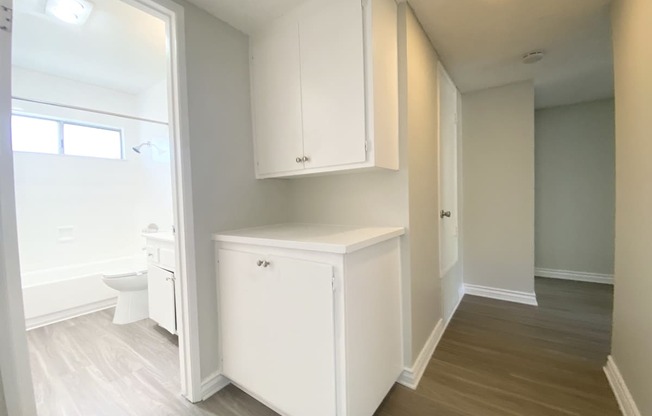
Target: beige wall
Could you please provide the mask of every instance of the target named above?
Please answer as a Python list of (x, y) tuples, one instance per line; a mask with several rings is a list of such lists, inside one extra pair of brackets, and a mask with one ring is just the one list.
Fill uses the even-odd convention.
[(437, 55), (408, 5), (399, 5), (399, 42), (401, 119), (400, 172), (382, 171), (297, 179), (290, 180), (294, 210), (293, 217), (295, 221), (363, 225), (393, 225), (406, 227), (409, 233), (402, 239), (403, 297), (406, 365), (411, 365), (441, 316), (440, 281), (438, 274), (437, 163), (436, 130), (437, 126), (436, 77)]
[(218, 369), (216, 303), (216, 286), (213, 249), (211, 234), (216, 231), (289, 221), (288, 182), (277, 180), (257, 181), (254, 176), (253, 143), (251, 128), (248, 57), (248, 37), (189, 3), (178, 0), (185, 7), (186, 45), (192, 179), (193, 207), (198, 287), (199, 326), (201, 359), (201, 374), (204, 379)]
[(652, 349), (652, 270), (652, 79), (652, 54), (649, 49), (652, 36), (652, 2), (648, 0), (619, 0), (614, 3), (612, 11), (612, 25), (614, 52), (615, 86), (616, 178), (615, 289), (612, 355), (642, 415), (652, 415), (652, 360), (650, 356)]
[(1, 370), (0, 373), (0, 416), (4, 416), (8, 415), (5, 401), (3, 383)]
[(428, 38), (411, 9), (406, 7), (406, 50), (405, 61), (407, 65), (406, 106), (408, 153), (409, 225), (410, 234), (412, 355), (413, 360), (417, 357), (442, 315), (441, 286), (439, 259), (439, 218), (437, 214), (439, 208), (438, 117), (438, 87), (437, 82), (438, 58)]
[(615, 183), (614, 102), (610, 99), (552, 108), (535, 111), (535, 264), (537, 268), (613, 275), (615, 196)]
[(464, 162), (463, 168), (464, 268), (464, 283), (469, 284), (529, 293), (534, 293), (534, 91), (532, 82), (524, 82), (462, 95), (462, 142)]

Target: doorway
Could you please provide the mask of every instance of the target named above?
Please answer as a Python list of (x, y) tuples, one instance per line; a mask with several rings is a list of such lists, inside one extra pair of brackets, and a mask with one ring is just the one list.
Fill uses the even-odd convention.
[[(2, 132), (2, 185), (0, 189), (2, 223), (3, 259), (2, 279), (4, 292), (14, 301), (3, 304), (3, 315), (11, 317), (6, 328), (10, 347), (1, 350), (3, 384), (18, 381), (16, 399), (7, 398), (7, 410), (30, 409), (31, 396), (24, 352), (25, 337), (19, 333), (25, 326), (23, 311), (32, 313), (44, 304), (34, 297), (28, 302), (20, 277), (15, 225), (19, 224), (19, 237), (26, 228), (21, 225), (21, 206), (40, 206), (41, 217), (50, 217), (48, 199), (28, 202), (22, 197), (14, 198), (15, 192), (20, 192), (19, 181), (29, 177), (30, 167), (14, 157), (9, 131), (11, 113), (15, 125), (22, 123), (22, 133), (37, 125), (50, 131), (49, 143), (36, 143), (42, 148), (32, 149), (29, 156), (36, 157), (55, 156), (89, 166), (97, 166), (97, 162), (120, 164), (124, 167), (127, 163), (145, 155), (152, 160), (168, 157), (169, 192), (173, 197), (168, 212), (171, 219), (166, 228), (172, 236), (172, 263), (175, 269), (173, 307), (176, 313), (176, 328), (179, 338), (180, 393), (193, 402), (201, 400), (198, 339), (196, 328), (197, 322), (196, 303), (192, 225), (190, 213), (189, 156), (186, 151), (188, 138), (185, 111), (185, 87), (183, 54), (183, 9), (174, 3), (163, 1), (156, 2), (144, 1), (115, 2), (114, 7), (130, 8), (132, 13), (147, 14), (152, 21), (158, 20), (163, 32), (163, 78), (158, 88), (163, 94), (152, 93), (150, 102), (163, 102), (164, 120), (152, 114), (135, 114), (125, 106), (106, 107), (89, 105), (82, 96), (78, 102), (51, 95), (66, 82), (53, 82), (52, 75), (40, 72), (27, 77), (25, 69), (13, 81), (28, 80), (22, 87), (11, 91), (10, 74), (17, 71), (11, 67), (11, 46), (20, 47), (21, 14), (26, 6), (28, 13), (43, 13), (42, 19), (58, 18), (60, 26), (73, 25), (73, 34), (79, 38), (82, 28), (75, 22), (65, 22), (65, 10), (55, 11), (61, 1), (52, 6), (43, 2), (25, 1), (14, 8), (10, 2), (3, 0), (3, 5), (9, 13), (13, 9), (13, 24), (2, 30), (2, 46), (0, 50), (3, 80), (0, 89)], [(47, 226), (56, 229), (54, 237), (60, 245), (80, 243), (90, 227), (59, 221), (59, 226)], [(70, 312), (80, 305), (63, 305), (62, 309), (69, 316), (57, 315), (62, 310), (35, 313), (28, 325), (35, 326), (70, 317)], [(20, 256), (28, 266), (37, 256), (32, 255), (42, 249), (44, 257), (53, 253), (38, 247), (39, 239), (29, 238), (36, 245), (28, 248), (21, 242)], [(145, 245), (139, 231), (154, 231), (160, 220), (142, 221), (132, 228), (137, 237), (124, 245), (138, 245), (137, 238)], [(84, 190), (115, 210), (120, 210), (120, 205), (92, 193), (105, 189), (101, 183), (94, 190)], [(106, 2), (94, 2), (96, 14), (88, 19), (105, 20), (110, 14), (100, 6)], [(147, 136), (152, 139), (136, 143), (127, 139), (128, 133), (139, 129), (142, 137)], [(43, 95), (28, 95), (29, 88), (35, 88), (38, 83), (30, 82), (40, 77)], [(39, 184), (52, 179), (62, 171), (61, 167), (41, 176)], [(118, 178), (114, 176), (116, 189), (130, 187), (128, 177)], [(105, 212), (100, 222), (108, 222), (124, 215), (122, 211), (115, 211), (115, 216)], [(22, 275), (32, 279), (44, 277), (43, 270), (33, 270)], [(90, 146), (79, 141), (80, 136), (97, 138), (96, 144)], [(122, 268), (105, 262), (101, 267), (109, 273)], [(91, 246), (84, 241), (74, 252), (78, 254)], [(47, 277), (52, 282), (65, 280), (55, 274)], [(157, 177), (162, 172), (159, 165), (150, 173)], [(89, 176), (81, 172), (76, 179), (89, 181)], [(62, 273), (61, 267), (56, 266), (43, 269)], [(14, 210), (16, 201), (20, 204), (17, 222)], [(30, 166), (45, 170), (45, 165), (38, 162)], [(81, 79), (63, 75), (69, 81), (90, 81)], [(75, 273), (85, 275), (98, 274), (94, 270)], [(99, 280), (88, 279), (97, 290)], [(92, 73), (92, 63), (89, 56), (87, 70)], [(106, 104), (111, 101), (105, 97), (99, 102)], [(15, 371), (6, 373), (4, 369), (13, 367)], [(61, 193), (71, 199), (69, 190)], [(145, 37), (150, 33), (139, 27)], [(118, 226), (107, 227), (114, 233)], [(97, 309), (108, 304), (100, 301)], [(13, 56), (21, 56), (18, 47)], [(147, 250), (140, 253), (145, 256), (151, 252)], [(116, 48), (125, 48), (123, 41)], [(76, 265), (101, 262), (80, 262)], [(80, 120), (88, 116), (95, 120)], [(40, 51), (39, 56), (43, 57), (45, 51)], [(37, 233), (39, 226), (30, 232)], [(122, 201), (126, 206), (132, 201)], [(117, 90), (115, 85), (107, 89)], [(53, 293), (45, 290), (46, 296)], [(103, 75), (94, 74), (98, 79)], [(35, 195), (31, 192), (22, 195)], [(92, 80), (88, 84), (98, 83)], [(21, 145), (30, 145), (23, 141)], [(122, 224), (123, 229), (130, 228)], [(39, 321), (44, 316), (48, 319)]]

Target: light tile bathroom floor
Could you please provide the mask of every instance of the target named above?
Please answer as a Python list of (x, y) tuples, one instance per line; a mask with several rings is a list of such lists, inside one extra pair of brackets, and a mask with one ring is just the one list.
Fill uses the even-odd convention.
[(112, 324), (113, 308), (32, 330), (27, 332), (38, 413), (42, 416), (48, 415), (119, 416), (125, 415), (144, 416), (156, 415), (239, 416), (264, 416), (276, 414), (235, 387), (229, 386), (205, 402), (194, 405), (180, 396), (178, 345), (176, 337), (157, 327), (153, 321), (147, 320), (121, 326)]

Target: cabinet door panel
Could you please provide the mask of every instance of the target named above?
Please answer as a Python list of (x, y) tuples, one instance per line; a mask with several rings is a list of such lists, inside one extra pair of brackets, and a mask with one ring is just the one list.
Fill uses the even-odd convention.
[(303, 13), (299, 25), (301, 53), (302, 106), (304, 137), (304, 153), (309, 158), (305, 168), (315, 168), (362, 162), (366, 161), (365, 141), (366, 137), (365, 88), (363, 32), (363, 16), (361, 2), (348, 0), (331, 0), (316, 3)]
[[(332, 278), (333, 267), (329, 265), (274, 256), (266, 258), (254, 254), (222, 249), (218, 253), (223, 371), (226, 376), (259, 398), (285, 414), (292, 415), (331, 416), (335, 414), (335, 355)], [(269, 267), (257, 266), (258, 259), (270, 261)]]
[(296, 159), (303, 156), (303, 145), (301, 113), (301, 88), (298, 27), (297, 23), (281, 21), (250, 38), (252, 55), (251, 66), (252, 97), (257, 170), (259, 175), (303, 169), (303, 163), (297, 163)]
[(149, 312), (150, 318), (158, 323), (162, 327), (174, 335), (176, 332), (176, 322), (174, 284), (174, 277), (173, 273), (155, 266), (148, 267), (148, 292)]

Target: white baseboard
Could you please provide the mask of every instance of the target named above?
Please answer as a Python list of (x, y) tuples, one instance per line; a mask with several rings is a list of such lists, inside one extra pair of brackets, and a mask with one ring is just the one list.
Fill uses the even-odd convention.
[(549, 278), (568, 280), (597, 283), (613, 285), (613, 281), (614, 279), (613, 274), (604, 274), (572, 271), (541, 268), (535, 268), (535, 276)]
[(96, 312), (116, 306), (117, 298), (114, 298), (102, 300), (61, 311), (26, 319), (26, 329), (29, 330), (37, 328), (70, 319), (80, 316)]
[(454, 315), (462, 301), (465, 293), (463, 283), (458, 289), (459, 298), (453, 310), (445, 323), (441, 318), (432, 332), (414, 364), (411, 368), (405, 368), (396, 382), (412, 389), (416, 389), (431, 358), (435, 351), (437, 346), (450, 322), (450, 320)]
[(522, 292), (476, 285), (468, 284), (464, 284), (464, 290), (466, 294), (484, 297), (518, 303), (535, 306), (538, 306), (535, 293)]
[(412, 389), (416, 389), (423, 374), (444, 332), (445, 327), (443, 319), (440, 319), (428, 339), (412, 367), (404, 369), (397, 381), (400, 384)]
[(620, 408), (624, 416), (642, 416), (628, 389), (616, 364), (611, 355), (610, 354), (604, 367), (604, 371), (611, 387), (618, 402)]
[(220, 373), (216, 372), (202, 381), (201, 386), (201, 399), (202, 401), (207, 399), (225, 387), (230, 384), (230, 380), (229, 380)]
[(447, 319), (444, 330), (446, 329), (450, 321), (459, 307), (463, 299), (465, 292), (464, 288), (464, 284), (461, 284), (458, 289), (457, 291), (458, 297), (458, 299), (454, 307), (447, 318)]

